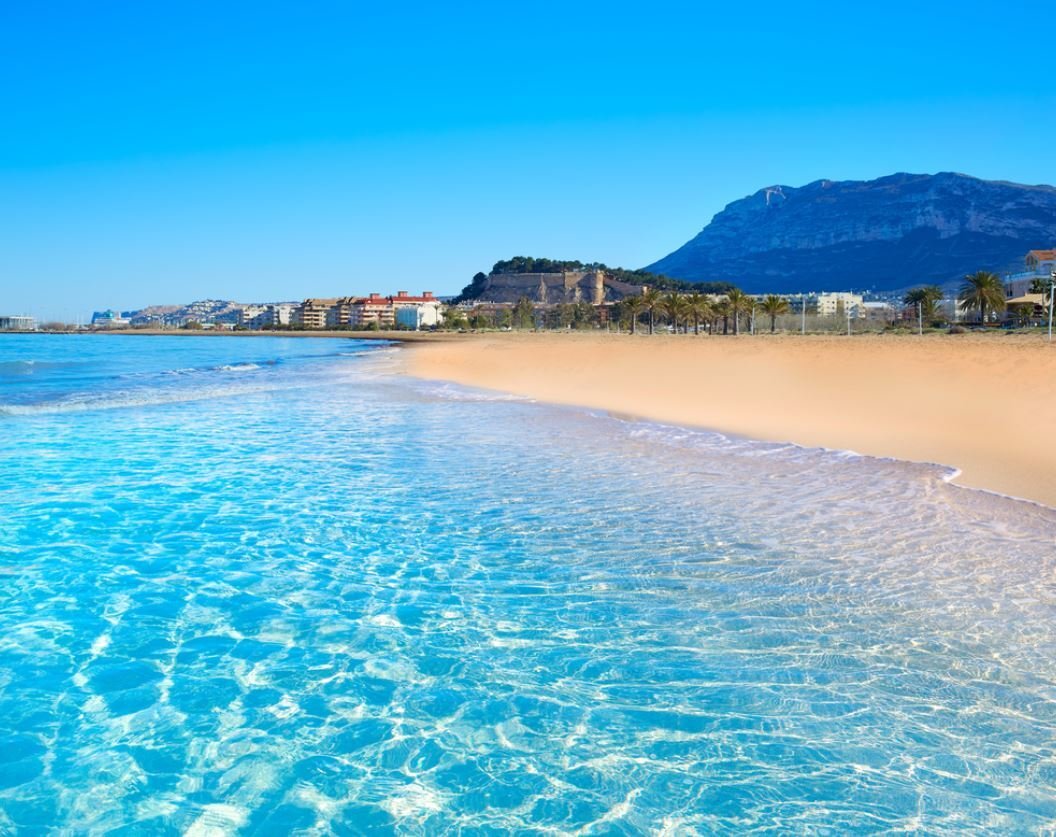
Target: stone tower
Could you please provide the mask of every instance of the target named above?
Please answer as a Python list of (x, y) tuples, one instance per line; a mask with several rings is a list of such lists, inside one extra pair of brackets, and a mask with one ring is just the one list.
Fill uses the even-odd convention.
[(599, 307), (604, 301), (604, 281), (605, 277), (603, 271), (595, 271), (594, 278), (592, 300), (592, 304)]

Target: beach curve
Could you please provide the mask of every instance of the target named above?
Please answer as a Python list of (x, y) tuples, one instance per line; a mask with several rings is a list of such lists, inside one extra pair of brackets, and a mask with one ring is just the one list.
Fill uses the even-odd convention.
[(865, 455), (941, 464), (955, 469), (954, 483), (1056, 507), (1056, 446), (1046, 441), (1046, 428), (1056, 427), (1056, 349), (1036, 335), (978, 334), (956, 335), (859, 335), (655, 336), (574, 332), (480, 334), (449, 342), (416, 345), (404, 354), (404, 370), (411, 375), (511, 393), (553, 403), (597, 409), (650, 420), (720, 431), (762, 440), (853, 451)]

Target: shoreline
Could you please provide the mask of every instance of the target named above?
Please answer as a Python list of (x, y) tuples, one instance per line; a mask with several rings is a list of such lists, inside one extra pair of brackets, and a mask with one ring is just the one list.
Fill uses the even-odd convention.
[(763, 441), (782, 442), (951, 468), (951, 483), (1056, 509), (1056, 445), (1046, 437), (1056, 424), (1056, 348), (1033, 335), (859, 335), (854, 337), (783, 335), (729, 337), (657, 335), (653, 337), (580, 333), (479, 334), (475, 339), (411, 346), (401, 363), (406, 374), (524, 396), (545, 402), (603, 410), (621, 416), (715, 431)]
[(165, 329), (101, 329), (94, 331), (20, 331), (0, 332), (1, 334), (64, 336), (162, 336), (185, 337), (256, 337), (337, 338), (416, 343), (443, 342), (467, 336), (451, 332), (389, 331), (306, 330), (286, 331), (248, 330), (244, 331)]

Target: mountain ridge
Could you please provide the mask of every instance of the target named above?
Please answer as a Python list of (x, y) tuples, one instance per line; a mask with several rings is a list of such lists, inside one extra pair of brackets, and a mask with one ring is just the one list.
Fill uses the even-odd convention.
[(1056, 187), (1046, 184), (1032, 185), (988, 180), (950, 171), (931, 175), (899, 172), (871, 180), (815, 180), (798, 188), (776, 183), (728, 204), (688, 243), (642, 269), (689, 281), (730, 281), (750, 292), (798, 293), (803, 291), (860, 289), (893, 292), (919, 283), (950, 285), (974, 270), (1017, 270), (1028, 250), (1056, 246)]

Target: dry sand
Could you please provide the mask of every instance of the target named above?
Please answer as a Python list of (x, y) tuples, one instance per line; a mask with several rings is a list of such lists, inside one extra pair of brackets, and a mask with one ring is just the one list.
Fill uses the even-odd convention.
[(961, 469), (960, 483), (1056, 506), (1056, 347), (1035, 336), (984, 334), (916, 336), (646, 336), (547, 333), (474, 335), (462, 340), (416, 346), (404, 355), (409, 374), (523, 395), (548, 402), (584, 406), (664, 422), (703, 427), (759, 439), (850, 450), (865, 454), (949, 465)]

